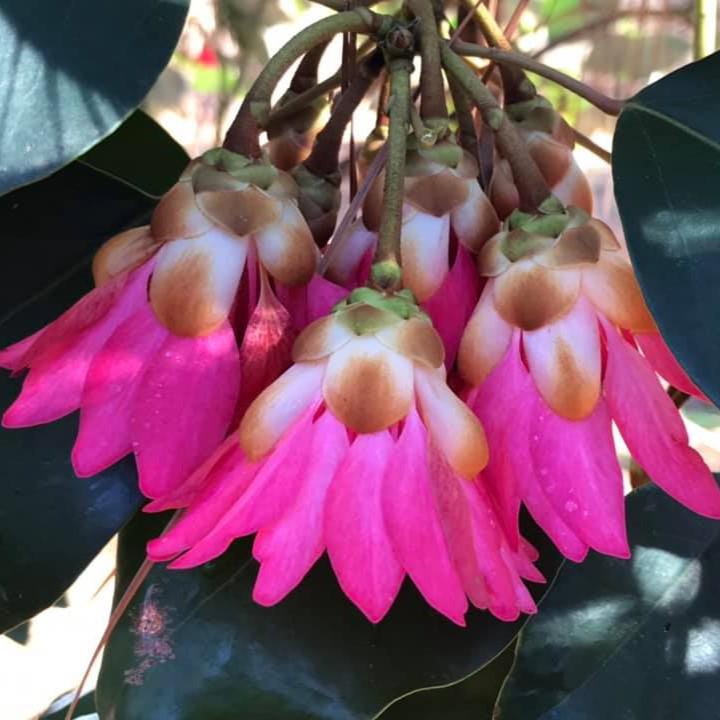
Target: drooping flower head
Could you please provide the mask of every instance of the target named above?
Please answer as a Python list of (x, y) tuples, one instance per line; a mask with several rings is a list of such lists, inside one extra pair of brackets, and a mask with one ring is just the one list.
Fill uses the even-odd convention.
[[(564, 205), (578, 207), (591, 214), (593, 209), (593, 196), (589, 181), (575, 160), (572, 152), (575, 145), (574, 131), (545, 98), (537, 96), (532, 99), (507, 105), (505, 109), (524, 139), (533, 158), (553, 193)], [(501, 218), (507, 218), (519, 205), (519, 193), (514, 181), (511, 167), (507, 160), (498, 157), (489, 189), (489, 195), (494, 206)]]
[(542, 580), (532, 563), (536, 556), (526, 543), (511, 551), (479, 474), (488, 459), (484, 431), (473, 414), (446, 385), (442, 342), (407, 290), (388, 296), (364, 287), (352, 293), (332, 314), (313, 323), (298, 337), (293, 350), (295, 365), (258, 397), (243, 418), (238, 436), (232, 437), (173, 495), (151, 505), (150, 510), (189, 506), (181, 521), (147, 548), (153, 560), (174, 559), (170, 567), (185, 568), (204, 563), (224, 552), (234, 538), (257, 532), (253, 552), (261, 565), (253, 597), (263, 605), (275, 604), (296, 586), (325, 550), (345, 594), (375, 623), (390, 609), (406, 573), (433, 607), (461, 625), (469, 602), (507, 620), (536, 608), (520, 577)]
[(19, 397), (3, 416), (5, 427), (22, 427), (50, 422), (80, 408), (80, 427), (72, 458), (78, 476), (94, 475), (132, 451), (136, 455), (142, 491), (151, 498), (165, 494), (176, 481), (193, 470), (226, 434), (236, 410), (240, 389), (242, 355), (237, 347), (255, 309), (269, 322), (289, 327), (269, 288), (259, 297), (260, 276), (265, 272), (279, 282), (295, 285), (309, 282), (315, 268), (316, 252), (310, 233), (296, 206), (292, 179), (266, 165), (253, 165), (240, 156), (217, 149), (192, 162), (177, 183), (160, 201), (149, 225), (122, 233), (108, 241), (96, 255), (92, 268), (98, 286), (48, 327), (0, 353), (0, 364), (14, 371), (30, 368)]
[(699, 455), (688, 446), (688, 436), (676, 408), (664, 391), (647, 359), (638, 352), (633, 335), (648, 337), (658, 334), (637, 285), (627, 253), (605, 224), (572, 207), (566, 213), (534, 218), (516, 212), (480, 254), (479, 270), (488, 280), (461, 342), (458, 365), (463, 378), (474, 388), (468, 400), (487, 428), (492, 457), (485, 474), (502, 509), (507, 533), (517, 536), (517, 513), (522, 502), (567, 557), (580, 561), (589, 548), (625, 558), (629, 553), (625, 531), (622, 477), (611, 432), (611, 420), (616, 423), (632, 455), (658, 485), (689, 508), (706, 515), (720, 517), (720, 491)]

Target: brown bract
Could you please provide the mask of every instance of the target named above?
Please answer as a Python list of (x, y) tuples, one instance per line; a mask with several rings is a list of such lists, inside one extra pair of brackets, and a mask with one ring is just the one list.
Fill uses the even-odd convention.
[(413, 395), (413, 373), (416, 365), (434, 369), (443, 366), (444, 352), (442, 342), (428, 319), (418, 316), (404, 319), (392, 312), (364, 303), (357, 303), (310, 324), (298, 337), (293, 348), (293, 361), (303, 363), (327, 358), (328, 365), (323, 387), (323, 395), (328, 406), (341, 421), (356, 432), (369, 433), (385, 429), (406, 416), (411, 406)]
[(151, 221), (151, 232), (155, 241), (159, 243), (178, 238), (188, 238), (197, 237), (211, 228), (213, 223), (200, 211), (195, 201), (195, 194), (191, 180), (180, 181), (166, 193), (154, 210)]
[(151, 235), (149, 226), (143, 226), (120, 233), (104, 243), (95, 255), (92, 264), (92, 272), (96, 286), (102, 285), (124, 272), (134, 269), (142, 264), (156, 252), (159, 246)]

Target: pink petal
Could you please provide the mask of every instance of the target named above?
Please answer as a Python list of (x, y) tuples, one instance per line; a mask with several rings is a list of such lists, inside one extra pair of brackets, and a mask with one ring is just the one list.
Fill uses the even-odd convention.
[(295, 503), (309, 461), (313, 431), (312, 419), (318, 407), (315, 402), (301, 417), (262, 464), (247, 488), (231, 505), (225, 504), (225, 511), (213, 528), (183, 556), (171, 564), (170, 568), (183, 569), (205, 563), (223, 553), (234, 539), (251, 534), (278, 521)]
[(473, 529), (472, 512), (463, 490), (463, 485), (472, 486), (471, 482), (457, 476), (439, 451), (431, 443), (429, 451), (430, 478), (433, 494), (449, 552), (465, 592), (474, 606), (484, 610), (490, 606), (490, 594), (476, 557)]
[[(377, 234), (366, 229), (362, 221), (358, 220), (348, 230), (342, 245), (342, 251), (332, 255), (332, 261), (327, 270), (327, 276), (335, 282), (348, 289), (353, 289), (364, 284), (368, 278), (364, 273), (367, 255), (371, 257), (376, 247)], [(325, 250), (329, 251), (332, 245)]]
[(385, 616), (398, 593), (404, 574), (390, 544), (382, 514), (382, 488), (388, 462), (394, 450), (394, 444), (389, 432), (384, 431), (356, 437), (343, 464), (337, 472), (328, 491), (325, 514), (325, 537), (329, 558), (343, 591), (371, 622), (377, 623)]
[(673, 386), (681, 391), (705, 401), (710, 402), (702, 391), (694, 384), (680, 365), (659, 333), (638, 333), (634, 337), (640, 348), (654, 370)]
[(333, 307), (347, 296), (346, 289), (318, 275), (314, 275), (309, 284), (301, 287), (290, 287), (279, 283), (275, 284), (277, 296), (282, 303), (286, 307), (292, 318), (295, 330), (300, 332), (313, 321), (330, 313)]
[(473, 538), (478, 566), (485, 579), (489, 594), (489, 610), (498, 618), (507, 621), (516, 620), (521, 610), (529, 614), (537, 611), (533, 600), (515, 569), (511, 554), (492, 508), (492, 504), (481, 483), (472, 483), (460, 482), (460, 488), (470, 509), (472, 520)]
[(472, 396), (471, 405), (483, 423), (490, 448), (490, 461), (482, 475), (495, 501), (510, 547), (514, 550), (522, 540), (519, 535), (519, 520), (520, 500), (524, 502), (536, 523), (544, 530), (566, 557), (578, 561), (586, 556), (588, 547), (562, 519), (549, 502), (533, 471), (530, 449), (530, 415), (537, 391), (520, 355), (520, 332), (516, 332), (504, 358)]
[(660, 384), (648, 361), (620, 336), (613, 326), (603, 321), (608, 349), (608, 358), (604, 386), (604, 392), (612, 415), (631, 453), (656, 484), (681, 503), (699, 514), (716, 518), (720, 518), (720, 490), (710, 471), (698, 453), (688, 446), (688, 436), (679, 412)]
[(131, 428), (139, 475), (141, 491), (150, 498), (156, 498), (170, 492), (200, 464), (225, 437), (237, 402), (240, 380), (239, 354), (232, 328), (227, 321), (210, 335), (194, 338), (185, 338), (169, 335), (157, 351), (143, 375), (134, 404)]
[(240, 350), (240, 361), (242, 381), (238, 403), (235, 414), (235, 425), (254, 399), (290, 366), (292, 345), (296, 335), (290, 315), (277, 298), (270, 287), (267, 279), (263, 274), (260, 298), (245, 331)]
[(414, 408), (408, 416), (387, 468), (383, 491), (383, 508), (387, 531), (399, 562), (431, 606), (461, 626), (465, 626), (464, 616), (468, 606), (464, 591), (450, 558), (432, 493), (428, 462), (428, 436), (417, 412)]
[(331, 413), (326, 410), (314, 425), (308, 464), (303, 471), (304, 475), (294, 506), (273, 525), (262, 529), (257, 534), (253, 549), (254, 556), (261, 563), (253, 593), (254, 600), (262, 605), (269, 606), (277, 603), (296, 587), (324, 550), (323, 533), (323, 521), (326, 492), (334, 474), (349, 449), (347, 433), (343, 425), (337, 421)]
[(442, 338), (445, 348), (445, 362), (447, 369), (453, 366), (463, 332), (479, 298), (480, 286), (480, 279), (471, 255), (465, 247), (459, 245), (454, 263), (441, 288), (423, 304), (423, 308), (430, 316), (436, 329)]
[(4, 368), (16, 372), (20, 371), (28, 365), (26, 359), (35, 343), (45, 331), (44, 327), (31, 335), (16, 343), (0, 351), (0, 368)]
[[(203, 488), (191, 506), (171, 529), (158, 538), (149, 542), (147, 548), (148, 556), (154, 561), (165, 561), (193, 547), (207, 536), (222, 519), (227, 511), (243, 494), (254, 478), (259, 468), (259, 464), (249, 462), (243, 455), (236, 440), (231, 446), (226, 446), (221, 457), (217, 458), (214, 465), (203, 473)], [(226, 549), (227, 545), (215, 554), (219, 555)]]
[(98, 473), (132, 451), (131, 418), (136, 391), (143, 372), (154, 355), (169, 333), (157, 320), (147, 303), (119, 326), (91, 361), (82, 393), (79, 431), (72, 453), (72, 462), (75, 473), (80, 477), (87, 477)]
[(601, 398), (592, 414), (582, 421), (570, 421), (556, 415), (537, 394), (530, 402), (530, 444), (535, 478), (555, 511), (580, 539), (599, 552), (625, 558), (629, 557), (625, 526), (622, 475), (615, 450), (611, 430), (611, 420), (606, 403)]
[(417, 211), (404, 220), (402, 225), (401, 248), (403, 275), (403, 284), (412, 291), (418, 301), (423, 302), (433, 296), (441, 287), (448, 273), (448, 260), (450, 221), (449, 214), (439, 218), (423, 212)]
[[(6, 412), (2, 420), (5, 427), (25, 427), (54, 421), (79, 408), (87, 372), (94, 357), (117, 327), (147, 302), (146, 295), (147, 280), (151, 269), (148, 264), (125, 278), (121, 278), (93, 291), (57, 321), (47, 328), (29, 350), (26, 361), (30, 363), (30, 371), (25, 379), (20, 396)], [(116, 289), (105, 296), (102, 291), (111, 286)], [(122, 290), (117, 292), (117, 286), (122, 282)]]

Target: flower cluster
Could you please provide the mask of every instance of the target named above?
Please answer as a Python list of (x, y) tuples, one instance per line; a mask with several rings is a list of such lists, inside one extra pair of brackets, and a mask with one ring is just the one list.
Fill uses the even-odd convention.
[(523, 505), (566, 557), (579, 562), (590, 550), (627, 558), (622, 477), (611, 430), (614, 421), (634, 457), (660, 487), (697, 513), (720, 518), (720, 491), (700, 456), (690, 448), (683, 422), (655, 373), (690, 394), (701, 395), (667, 350), (643, 301), (626, 249), (605, 224), (593, 217), (589, 185), (572, 158), (568, 129), (546, 103), (534, 100), (509, 111), (545, 179), (562, 201), (530, 214), (516, 210), (521, 200), (509, 164), (498, 157), (487, 195), (478, 181), (478, 160), (447, 138), (427, 147), (412, 138), (407, 148), (400, 241), (402, 290), (367, 286), (383, 209), (382, 174), (376, 178), (343, 252), (328, 262), (330, 282), (316, 275), (320, 255), (297, 201), (297, 187), (290, 174), (225, 150), (213, 150), (193, 162), (157, 206), (149, 225), (116, 235), (98, 251), (93, 266), (96, 288), (51, 324), (0, 353), (0, 365), (25, 375), (21, 393), (2, 418), (6, 428), (45, 424), (79, 409), (81, 422), (71, 460), (78, 476), (93, 475), (133, 452), (148, 511), (183, 509), (180, 520), (147, 547), (151, 559), (186, 569), (214, 559), (238, 537), (255, 534), (253, 553), (260, 566), (253, 597), (264, 606), (277, 603), (295, 587), (325, 551), (343, 591), (373, 623), (385, 617), (407, 575), (430, 605), (461, 626), (470, 604), (507, 621), (537, 609), (524, 581), (542, 582), (537, 551), (520, 535), (519, 514)]

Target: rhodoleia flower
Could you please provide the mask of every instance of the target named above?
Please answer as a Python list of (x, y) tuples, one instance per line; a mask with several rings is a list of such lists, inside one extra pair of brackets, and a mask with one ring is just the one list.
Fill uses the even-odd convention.
[[(160, 201), (148, 226), (124, 232), (108, 241), (96, 255), (93, 266), (97, 287), (46, 328), (0, 353), (0, 365), (15, 371), (30, 368), (19, 397), (3, 416), (4, 427), (23, 427), (50, 422), (80, 408), (80, 429), (71, 459), (78, 476), (94, 475), (132, 451), (136, 456), (142, 492), (151, 497), (162, 496), (198, 465), (228, 433), (240, 395), (241, 365), (249, 366), (249, 385), (259, 391), (283, 369), (264, 356), (262, 369), (253, 364), (253, 355), (284, 351), (288, 363), (290, 344), (282, 337), (293, 329), (290, 315), (276, 300), (264, 274), (291, 286), (309, 282), (315, 269), (316, 252), (310, 233), (295, 204), (292, 179), (268, 166), (251, 165), (240, 156), (218, 149), (192, 162), (176, 185)], [(249, 330), (240, 349), (237, 344), (247, 326)], [(237, 292), (246, 266), (242, 292)]]
[[(477, 180), (479, 166), (471, 156), (452, 142), (443, 141), (430, 148), (411, 147), (407, 159), (401, 241), (402, 276), (404, 286), (411, 290), (423, 309), (431, 318), (445, 345), (447, 366), (452, 366), (463, 329), (479, 296), (479, 282), (472, 257), (499, 228), (499, 218)], [(363, 208), (363, 219), (355, 224), (343, 246), (343, 251), (335, 256), (327, 271), (329, 277), (351, 289), (365, 283), (369, 273), (382, 211), (384, 174), (381, 173), (371, 187)]]
[[(564, 205), (578, 207), (590, 214), (593, 209), (593, 196), (589, 181), (575, 160), (572, 152), (575, 145), (574, 131), (545, 98), (538, 96), (533, 99), (508, 105), (505, 110), (512, 119), (527, 144), (530, 153), (554, 194)], [(489, 196), (500, 217), (504, 219), (519, 206), (519, 195), (509, 163), (504, 159), (497, 159), (489, 189)]]
[(313, 323), (297, 338), (293, 351), (295, 364), (255, 400), (241, 422), (238, 436), (230, 437), (174, 495), (150, 504), (149, 510), (189, 506), (184, 515), (167, 533), (147, 546), (150, 557), (156, 561), (174, 558), (171, 568), (190, 568), (219, 556), (236, 537), (257, 533), (252, 553), (261, 564), (253, 599), (264, 605), (276, 604), (297, 585), (325, 550), (344, 593), (375, 623), (389, 611), (406, 573), (432, 607), (462, 626), (469, 602), (509, 621), (536, 608), (521, 578), (543, 580), (532, 564), (537, 554), (524, 540), (511, 550), (479, 473), (487, 461), (487, 447), (482, 427), (470, 410), (446, 385), (442, 341), (406, 290), (388, 297), (365, 287), (352, 293), (332, 314)]
[[(688, 436), (677, 409), (663, 389), (648, 360), (638, 350), (634, 338), (658, 336), (640, 292), (628, 257), (607, 226), (572, 207), (567, 214), (532, 218), (515, 213), (506, 229), (494, 237), (480, 254), (480, 273), (489, 279), (463, 337), (459, 354), (459, 370), (473, 389), (467, 399), (485, 425), (491, 450), (489, 465), (484, 474), (501, 509), (506, 531), (513, 544), (518, 541), (517, 517), (521, 502), (569, 559), (581, 560), (590, 548), (613, 556), (629, 556), (625, 527), (622, 476), (610, 430), (614, 420), (633, 457), (662, 489), (698, 514), (720, 518), (720, 491), (701, 457), (688, 446)], [(664, 357), (676, 374), (683, 374), (668, 354)]]

